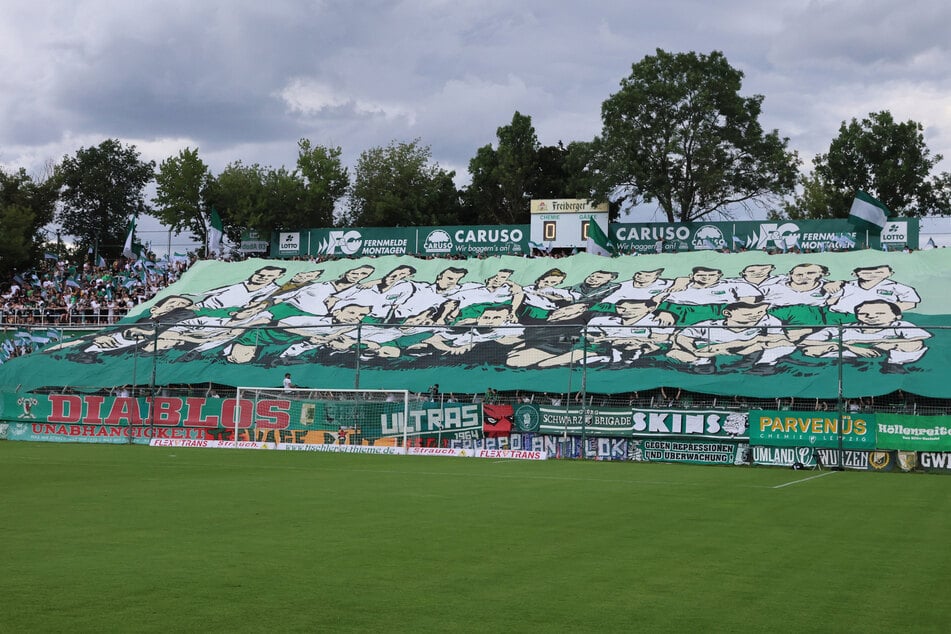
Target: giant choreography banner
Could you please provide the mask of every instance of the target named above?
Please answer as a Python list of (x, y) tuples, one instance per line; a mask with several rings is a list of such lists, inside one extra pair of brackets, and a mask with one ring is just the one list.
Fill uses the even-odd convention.
[[(938, 249), (912, 253), (871, 251), (768, 255), (758, 252), (727, 254), (709, 252), (610, 257), (582, 254), (562, 259), (501, 256), (456, 260), (387, 256), (317, 262), (254, 259), (237, 263), (200, 261), (178, 281), (117, 324), (91, 334), (49, 344), (42, 351), (0, 364), (0, 391), (93, 390), (106, 386), (208, 384), (279, 387), (286, 372), (297, 386), (323, 388), (439, 389), (469, 399), (490, 389), (559, 393), (576, 392), (583, 384), (589, 394), (622, 393), (667, 387), (728, 396), (836, 398), (874, 395), (903, 391), (933, 397), (948, 397), (947, 371), (951, 364), (951, 296), (946, 289), (951, 251)], [(637, 423), (611, 415), (593, 427), (636, 429)], [(578, 424), (570, 419), (554, 422), (553, 427)]]

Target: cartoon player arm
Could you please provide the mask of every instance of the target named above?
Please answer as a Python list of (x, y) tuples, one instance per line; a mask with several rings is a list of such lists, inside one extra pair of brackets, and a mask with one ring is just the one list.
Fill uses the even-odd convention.
[(514, 315), (524, 301), (525, 294), (523, 288), (515, 282), (509, 282), (512, 289), (512, 297), (511, 310)]
[(440, 351), (455, 355), (462, 354), (470, 350), (474, 347), (474, 344), (470, 343), (459, 346), (450, 345), (448, 341), (438, 334), (437, 334), (421, 342), (430, 346)]
[(676, 321), (676, 317), (671, 313), (667, 311), (656, 311), (654, 314), (655, 318), (660, 326), (671, 326), (675, 325)]

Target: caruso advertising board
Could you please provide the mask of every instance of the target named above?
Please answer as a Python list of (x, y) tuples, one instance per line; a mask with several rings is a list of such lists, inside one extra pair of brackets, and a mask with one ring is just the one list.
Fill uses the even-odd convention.
[(276, 233), (272, 240), (272, 253), (278, 257), (290, 257), (303, 255), (347, 257), (357, 257), (395, 255), (462, 255), (476, 257), (482, 255), (523, 255), (529, 252), (529, 225), (475, 225), (463, 226), (310, 229), (305, 231)]

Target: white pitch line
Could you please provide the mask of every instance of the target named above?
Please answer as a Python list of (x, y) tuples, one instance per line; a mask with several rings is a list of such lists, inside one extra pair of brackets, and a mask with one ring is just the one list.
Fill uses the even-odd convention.
[(831, 475), (834, 471), (827, 471), (820, 474), (805, 478), (789, 482), (779, 485), (772, 487), (773, 489), (777, 489), (786, 487), (792, 485), (805, 482), (826, 476)]

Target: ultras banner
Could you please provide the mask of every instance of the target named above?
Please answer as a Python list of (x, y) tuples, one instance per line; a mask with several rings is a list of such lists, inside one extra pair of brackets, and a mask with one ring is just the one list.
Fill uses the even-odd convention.
[(851, 413), (842, 415), (841, 420), (835, 412), (806, 411), (754, 410), (749, 413), (751, 444), (775, 447), (842, 448), (857, 450), (870, 450), (876, 448), (876, 437), (875, 430), (876, 414)]
[(951, 416), (914, 416), (891, 414), (877, 414), (875, 421), (877, 428), (877, 448), (910, 451), (946, 452), (951, 451)]
[(197, 263), (177, 282), (117, 324), (96, 333), (49, 345), (41, 351), (0, 365), (0, 391), (35, 391), (39, 387), (94, 389), (102, 386), (208, 384), (278, 387), (288, 371), (296, 385), (317, 388), (403, 388), (423, 393), (438, 382), (442, 391), (469, 396), (489, 389), (564, 394), (585, 385), (589, 394), (616, 394), (667, 387), (728, 396), (837, 398), (846, 398), (904, 392), (947, 398), (947, 369), (951, 364), (951, 298), (945, 289), (951, 249), (910, 253), (872, 251), (786, 255), (701, 253), (608, 257), (583, 254), (559, 259), (503, 256), (464, 260), (422, 259), (394, 256), (317, 262), (270, 260)]

